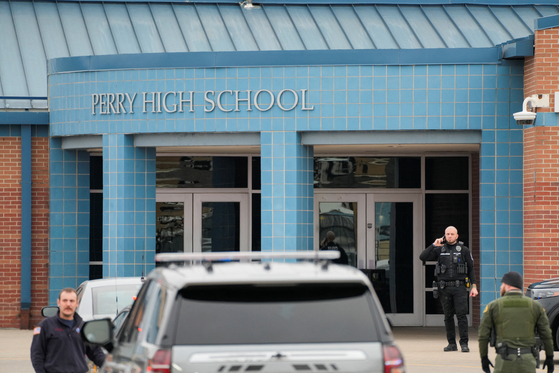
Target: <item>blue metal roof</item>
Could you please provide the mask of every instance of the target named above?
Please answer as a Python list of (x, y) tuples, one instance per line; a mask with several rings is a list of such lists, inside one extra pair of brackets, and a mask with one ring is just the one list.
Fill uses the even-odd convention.
[[(488, 48), (533, 34), (535, 20), (541, 17), (559, 14), (558, 5), (508, 5), (428, 4), (424, 5), (402, 4), (345, 4), (264, 4), (258, 9), (245, 10), (237, 3), (224, 2), (220, 3), (200, 2), (195, 3), (59, 1), (0, 1), (0, 96), (14, 96), (23, 97), (47, 95), (47, 75), (46, 61), (53, 58), (94, 55), (182, 52), (265, 51), (300, 50), (357, 50), (457, 48)], [(0, 100), (1, 108), (46, 108), (46, 100), (13, 100)]]

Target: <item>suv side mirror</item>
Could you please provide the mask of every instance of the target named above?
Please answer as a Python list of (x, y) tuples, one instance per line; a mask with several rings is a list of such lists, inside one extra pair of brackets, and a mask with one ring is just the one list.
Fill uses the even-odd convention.
[(59, 311), (59, 307), (57, 306), (46, 306), (41, 309), (41, 315), (44, 317), (51, 317), (57, 315)]
[(104, 319), (95, 320), (89, 321), (84, 323), (81, 329), (80, 334), (83, 340), (88, 343), (95, 345), (102, 346), (108, 345), (112, 341), (113, 337), (114, 330), (114, 326), (112, 322), (108, 317)]

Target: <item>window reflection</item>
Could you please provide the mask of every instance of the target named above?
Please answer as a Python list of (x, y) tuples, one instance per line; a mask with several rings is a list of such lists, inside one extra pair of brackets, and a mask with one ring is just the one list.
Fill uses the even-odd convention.
[(314, 164), (314, 188), (419, 188), (421, 180), (421, 163), (419, 157), (316, 157)]
[(157, 188), (247, 188), (248, 184), (248, 157), (223, 157), (201, 156), (161, 156), (156, 158), (156, 184)]
[(375, 207), (375, 224), (376, 228), (375, 237), (375, 269), (371, 271), (373, 279), (373, 285), (385, 312), (390, 313), (413, 313), (414, 295), (410, 288), (410, 284), (413, 284), (413, 262), (415, 258), (413, 254), (413, 203), (405, 202), (376, 202)]
[(180, 202), (156, 202), (156, 253), (177, 252), (184, 252), (184, 203)]
[(320, 230), (320, 243), (325, 238), (328, 231), (333, 231), (336, 236), (335, 240), (345, 251), (348, 256), (348, 264), (357, 268), (357, 249), (356, 245), (357, 241), (356, 225), (357, 207), (357, 203), (353, 202), (322, 202), (319, 204), (320, 214), (319, 218)]
[(202, 252), (240, 251), (240, 203), (236, 202), (202, 202)]

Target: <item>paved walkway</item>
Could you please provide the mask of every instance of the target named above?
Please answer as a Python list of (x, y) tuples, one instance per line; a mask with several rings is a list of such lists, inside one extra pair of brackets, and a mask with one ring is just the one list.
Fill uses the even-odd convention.
[[(454, 352), (444, 352), (443, 348), (446, 344), (444, 327), (395, 327), (393, 331), (396, 342), (403, 353), (406, 367), (406, 373), (461, 373), (482, 372), (477, 341), (477, 332), (476, 328), (470, 328), (470, 353)], [(32, 331), (11, 329), (0, 329), (0, 373), (34, 373), (30, 361), (29, 354), (32, 335)], [(495, 355), (494, 350), (490, 349), (489, 359), (493, 362)], [(545, 372), (540, 368), (537, 372)]]

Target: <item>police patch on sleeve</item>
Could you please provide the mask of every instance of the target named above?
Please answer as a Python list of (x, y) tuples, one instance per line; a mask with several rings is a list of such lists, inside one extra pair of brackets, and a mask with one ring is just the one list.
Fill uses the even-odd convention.
[(483, 313), (486, 313), (488, 310), (488, 305), (487, 305), (484, 310)]
[(41, 328), (42, 327), (35, 327), (33, 330), (33, 335), (37, 335), (40, 334)]

